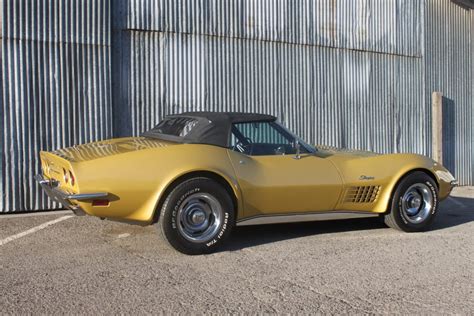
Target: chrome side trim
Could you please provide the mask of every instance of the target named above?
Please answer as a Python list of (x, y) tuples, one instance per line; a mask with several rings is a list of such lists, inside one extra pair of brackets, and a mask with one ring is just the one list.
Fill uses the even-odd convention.
[(66, 199), (81, 200), (88, 200), (93, 199), (106, 197), (108, 194), (109, 193), (102, 192), (98, 192), (96, 193), (92, 193), (78, 194), (66, 195), (65, 197)]
[(300, 222), (315, 221), (336, 220), (356, 218), (361, 218), (378, 217), (379, 213), (368, 212), (348, 211), (323, 211), (325, 212), (302, 213), (290, 214), (268, 215), (256, 216), (244, 219), (237, 221), (237, 226), (245, 226), (267, 224), (289, 223)]

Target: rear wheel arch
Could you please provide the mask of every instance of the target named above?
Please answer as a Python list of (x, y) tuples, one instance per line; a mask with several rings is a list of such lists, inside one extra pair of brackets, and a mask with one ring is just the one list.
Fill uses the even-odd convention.
[(232, 201), (234, 213), (237, 217), (238, 205), (238, 199), (236, 193), (232, 187), (231, 183), (223, 176), (213, 171), (199, 170), (185, 173), (172, 180), (165, 188), (162, 192), (159, 197), (158, 202), (155, 207), (153, 215), (153, 223), (156, 223), (158, 220), (160, 215), (160, 211), (167, 197), (172, 191), (175, 187), (184, 182), (190, 179), (202, 177), (211, 179), (222, 185), (225, 189)]

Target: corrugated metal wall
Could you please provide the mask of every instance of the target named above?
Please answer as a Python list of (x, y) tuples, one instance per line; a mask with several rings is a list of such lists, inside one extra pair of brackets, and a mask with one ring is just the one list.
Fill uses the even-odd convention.
[(423, 123), (429, 108), (424, 99), (422, 48), (425, 1), (377, 1), (305, 1), (136, 1), (132, 0), (123, 12), (127, 30), (126, 45), (128, 50), (120, 64), (126, 73), (123, 91), (127, 91), (128, 104), (122, 112), (133, 117), (129, 130), (135, 135), (153, 126), (164, 114), (196, 109), (219, 110), (240, 110), (273, 113), (310, 142), (387, 152), (407, 151), (427, 154), (426, 128)]
[(423, 118), (426, 111), (423, 100), (422, 59), (386, 54), (266, 41), (247, 40), (234, 38), (174, 33), (130, 31), (131, 49), (129, 64), (130, 68), (129, 95), (129, 112), (134, 136), (151, 127), (165, 114), (193, 110), (229, 110), (272, 113), (277, 116), (292, 129), (313, 143), (369, 149), (381, 152), (410, 151), (425, 153)]
[(361, 1), (347, 0), (258, 0), (174, 0), (129, 0), (127, 19), (127, 29), (206, 35), (298, 44), (323, 46), (413, 56), (422, 56), (422, 33), (424, 0), (365, 0)]
[[(4, 17), (4, 10), (2, 9), (0, 13), (0, 66), (1, 64), (0, 71), (0, 88), (1, 86), (0, 93), (0, 118), (4, 118), (4, 108), (5, 104), (3, 101), (4, 90), (3, 79), (3, 32), (2, 30)], [(0, 197), (0, 212), (4, 211), (3, 201), (5, 196), (3, 186), (4, 186), (3, 181), (3, 172), (4, 150), (4, 146), (3, 137), (0, 137)], [(4, 131), (4, 124), (3, 119), (0, 119), (0, 131)], [(0, 1), (0, 7), (3, 7), (3, 3), (4, 2)]]
[[(443, 134), (445, 141), (443, 145), (444, 163), (455, 175), (461, 184), (474, 184), (474, 54), (474, 12), (466, 10), (448, 1), (442, 0), (432, 0), (427, 2), (427, 17), (425, 21), (425, 43), (424, 66), (426, 70), (425, 83), (425, 94), (428, 102), (432, 91), (441, 91), (445, 97), (443, 107), (444, 115), (443, 119), (445, 126)], [(431, 124), (430, 115), (426, 119), (427, 125)], [(432, 144), (428, 140), (428, 145)]]
[(474, 49), (473, 14), (445, 0), (297, 0), (228, 0), (147, 0), (27, 1), (4, 0), (2, 7), (2, 121), (3, 126), (2, 203), (0, 211), (28, 210), (51, 208), (31, 178), (40, 168), (35, 160), (40, 149), (47, 150), (114, 136), (135, 135), (153, 126), (166, 114), (188, 110), (226, 110), (267, 112), (277, 115), (286, 125), (313, 143), (389, 152), (413, 152), (431, 154), (431, 91), (440, 89), (446, 96), (446, 121), (456, 126), (445, 130), (446, 138), (451, 140), (447, 146), (447, 164), (463, 184), (473, 184), (473, 109), (474, 67), (470, 57)]
[(40, 150), (49, 150), (84, 142), (111, 137), (110, 66), (110, 19), (109, 0), (41, 1), (25, 1), (3, 0), (2, 11), (2, 92), (3, 157), (2, 170), (2, 211), (35, 210), (54, 207), (39, 189), (32, 177), (39, 172), (38, 154)]

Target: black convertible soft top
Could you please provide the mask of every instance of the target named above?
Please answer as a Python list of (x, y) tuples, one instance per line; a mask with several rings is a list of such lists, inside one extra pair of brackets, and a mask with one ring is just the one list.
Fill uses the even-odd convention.
[(152, 129), (142, 134), (146, 137), (156, 138), (169, 141), (184, 143), (209, 144), (224, 147), (229, 147), (231, 131), (233, 123), (262, 122), (272, 122), (276, 120), (276, 117), (264, 114), (229, 112), (185, 112), (185, 113), (169, 115), (164, 118), (161, 122)]

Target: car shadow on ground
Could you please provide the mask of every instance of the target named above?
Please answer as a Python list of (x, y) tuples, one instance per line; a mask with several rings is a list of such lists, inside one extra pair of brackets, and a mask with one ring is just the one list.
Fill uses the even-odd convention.
[(437, 217), (430, 230), (439, 230), (457, 226), (474, 221), (474, 198), (456, 197), (450, 196), (449, 198), (442, 202), (440, 208), (440, 212)]
[[(233, 233), (221, 251), (233, 251), (260, 245), (286, 240), (315, 235), (328, 234), (334, 234), (353, 231), (385, 229), (390, 229), (383, 222), (382, 218), (365, 218), (361, 219), (355, 219), (298, 223), (280, 224), (236, 227)], [(440, 230), (465, 224), (474, 221), (474, 199), (461, 197), (450, 197), (441, 203), (438, 215), (430, 230)]]

